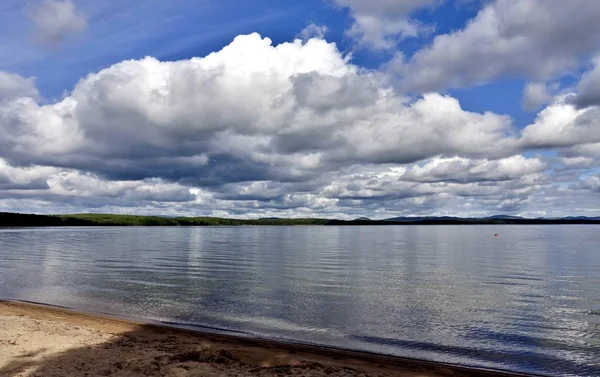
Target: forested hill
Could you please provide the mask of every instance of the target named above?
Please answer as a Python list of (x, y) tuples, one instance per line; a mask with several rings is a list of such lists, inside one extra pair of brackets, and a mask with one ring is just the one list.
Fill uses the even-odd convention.
[(0, 227), (71, 226), (233, 226), (270, 225), (274, 226), (293, 225), (434, 225), (505, 224), (600, 224), (600, 218), (576, 217), (549, 219), (544, 218), (530, 219), (511, 216), (495, 216), (483, 218), (433, 217), (405, 217), (382, 220), (371, 220), (365, 217), (354, 220), (338, 220), (313, 218), (299, 219), (272, 218), (254, 219), (237, 219), (210, 217), (170, 217), (103, 214), (38, 215), (0, 212)]
[(317, 219), (278, 219), (274, 218), (264, 219), (248, 220), (208, 217), (177, 217), (143, 216), (112, 214), (81, 214), (59, 215), (37, 215), (10, 213), (0, 213), (0, 226), (7, 227), (40, 226), (228, 226), (251, 225), (325, 225), (329, 220)]

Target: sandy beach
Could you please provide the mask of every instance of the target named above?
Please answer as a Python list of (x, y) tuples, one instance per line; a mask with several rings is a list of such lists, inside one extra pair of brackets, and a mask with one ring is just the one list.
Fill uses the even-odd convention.
[(14, 377), (37, 376), (51, 377), (76, 376), (168, 376), (172, 377), (201, 376), (400, 376), (418, 377), (451, 376), (518, 376), (514, 374), (469, 369), (413, 360), (308, 346), (292, 345), (270, 341), (249, 339), (183, 330), (75, 312), (58, 308), (15, 302), (0, 302), (0, 376)]

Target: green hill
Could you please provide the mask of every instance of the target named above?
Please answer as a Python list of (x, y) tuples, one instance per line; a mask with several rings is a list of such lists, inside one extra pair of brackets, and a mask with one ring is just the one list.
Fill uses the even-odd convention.
[(576, 217), (552, 219), (537, 218), (533, 219), (505, 216), (495, 216), (484, 218), (430, 217), (405, 217), (382, 220), (371, 220), (367, 218), (360, 218), (353, 220), (343, 220), (310, 218), (292, 219), (278, 218), (238, 219), (211, 217), (175, 217), (145, 216), (110, 214), (89, 214), (39, 215), (0, 212), (0, 227), (27, 227), (44, 226), (48, 227), (65, 226), (249, 226), (260, 225), (279, 226), (302, 225), (466, 225), (487, 224), (491, 225), (510, 224), (600, 224), (600, 219), (596, 218)]

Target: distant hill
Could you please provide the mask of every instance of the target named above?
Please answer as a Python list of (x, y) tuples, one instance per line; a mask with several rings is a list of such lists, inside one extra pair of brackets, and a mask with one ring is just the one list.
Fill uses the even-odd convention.
[(552, 218), (524, 218), (519, 216), (503, 215), (495, 215), (481, 218), (466, 218), (446, 216), (416, 217), (396, 217), (386, 219), (382, 221), (388, 222), (406, 224), (420, 224), (424, 225), (447, 224), (535, 224), (600, 224), (600, 217), (588, 217), (582, 216), (574, 217)]
[(433, 216), (429, 217), (424, 217), (409, 216), (405, 217), (396, 217), (383, 220), (386, 221), (393, 221), (400, 222), (398, 221), (406, 222), (423, 221), (427, 220), (431, 221), (435, 220), (442, 221), (447, 221), (462, 220), (462, 218), (456, 217), (445, 216), (437, 217)]
[(464, 218), (443, 216), (439, 217), (397, 217), (384, 220), (373, 220), (366, 217), (361, 217), (354, 220), (321, 219), (315, 218), (293, 219), (280, 218), (244, 219), (235, 219), (211, 217), (172, 217), (105, 214), (78, 214), (56, 215), (41, 215), (10, 213), (0, 213), (0, 227), (27, 227), (44, 226), (48, 227), (71, 226), (244, 226), (261, 225), (278, 226), (303, 225), (436, 225), (517, 224), (600, 224), (600, 217), (570, 217), (550, 219), (542, 218), (533, 219), (514, 216), (497, 215), (484, 218)]
[(492, 216), (486, 217), (486, 219), (522, 219), (524, 218), (519, 216), (501, 215), (496, 215)]
[(144, 216), (113, 214), (78, 214), (56, 215), (37, 215), (10, 213), (0, 213), (0, 227), (54, 226), (226, 226), (259, 225), (325, 225), (328, 220), (324, 219), (279, 219), (275, 218), (269, 219), (234, 219), (211, 217), (176, 217)]
[(561, 219), (578, 220), (600, 220), (600, 217), (596, 217), (578, 216), (567, 216), (569, 217), (564, 217)]

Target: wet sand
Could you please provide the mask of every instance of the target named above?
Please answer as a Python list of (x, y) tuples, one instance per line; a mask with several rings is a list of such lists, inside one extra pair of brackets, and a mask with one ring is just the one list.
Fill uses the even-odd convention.
[(203, 376), (345, 376), (468, 377), (473, 376), (494, 377), (523, 375), (464, 368), (408, 359), (262, 340), (258, 340), (184, 330), (75, 312), (58, 308), (15, 302), (0, 302), (0, 376), (20, 377), (31, 376), (55, 377), (72, 376), (166, 376), (170, 377)]

